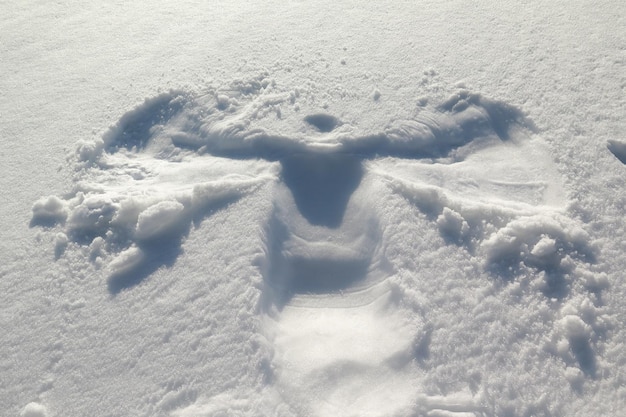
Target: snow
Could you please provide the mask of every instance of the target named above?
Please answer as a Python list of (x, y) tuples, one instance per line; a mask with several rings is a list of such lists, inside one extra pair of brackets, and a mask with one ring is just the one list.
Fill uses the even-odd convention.
[(26, 417), (46, 417), (47, 413), (46, 412), (46, 408), (40, 404), (36, 403), (37, 402), (33, 402), (26, 405), (20, 414), (21, 416)]
[(32, 220), (33, 224), (38, 224), (57, 223), (65, 221), (67, 214), (66, 208), (64, 202), (56, 196), (51, 196), (47, 198), (42, 198), (35, 202), (32, 209), (33, 213), (33, 217)]
[(618, 3), (416, 2), (357, 4), (352, 2), (200, 1), (96, 4), (23, 2), (3, 8), (0, 96), (1, 177), (0, 300), (0, 408), (8, 415), (38, 417), (98, 415), (117, 416), (619, 416), (626, 409), (624, 308), (625, 150), (623, 109), (626, 105), (624, 6)]
[(140, 241), (147, 241), (166, 238), (174, 230), (178, 228), (178, 224), (185, 208), (182, 204), (176, 201), (163, 201), (149, 207), (140, 213), (138, 217), (135, 233), (135, 238)]

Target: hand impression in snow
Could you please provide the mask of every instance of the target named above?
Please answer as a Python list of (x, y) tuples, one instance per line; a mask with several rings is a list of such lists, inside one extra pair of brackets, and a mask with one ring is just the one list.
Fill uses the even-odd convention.
[[(264, 78), (234, 85), (228, 95), (216, 91), (201, 95), (173, 91), (149, 100), (124, 116), (100, 140), (79, 145), (79, 179), (68, 196), (43, 198), (34, 204), (32, 225), (58, 227), (57, 258), (71, 245), (89, 247), (89, 261), (107, 270), (109, 290), (113, 295), (137, 285), (158, 268), (176, 261), (184, 238), (203, 218), (270, 183), (273, 206), (263, 233), (267, 255), (262, 267), (264, 287), (260, 302), (267, 333), (274, 345), (273, 377), (286, 402), (302, 415), (345, 415), (349, 413), (376, 415), (480, 415), (485, 407), (479, 395), (464, 394), (426, 397), (415, 390), (420, 386), (420, 370), (414, 359), (416, 345), (424, 338), (424, 324), (417, 313), (404, 306), (401, 298), (388, 282), (398, 269), (396, 260), (386, 254), (385, 193), (396, 193), (412, 204), (437, 228), (445, 244), (456, 245), (483, 260), (484, 268), (498, 278), (531, 280), (527, 285), (548, 297), (568, 300), (577, 271), (588, 278), (584, 285), (589, 292), (600, 291), (607, 283), (581, 266), (594, 261), (587, 234), (565, 214), (563, 193), (555, 169), (522, 113), (511, 106), (462, 91), (438, 106), (423, 106), (411, 120), (395, 120), (372, 131), (363, 131), (333, 115), (319, 112), (301, 116), (298, 101), (306, 101), (300, 90), (280, 91)], [(569, 304), (554, 335), (554, 353), (589, 375), (595, 373), (593, 325), (581, 321), (585, 337), (571, 337), (578, 306)], [(197, 404), (188, 413), (203, 413)], [(215, 406), (205, 406), (206, 413), (215, 412)]]

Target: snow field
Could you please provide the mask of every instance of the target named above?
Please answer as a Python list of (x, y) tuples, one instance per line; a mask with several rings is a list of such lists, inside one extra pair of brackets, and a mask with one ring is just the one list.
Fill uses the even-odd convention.
[[(212, 84), (224, 108), (234, 97), (220, 82), (235, 77), (243, 85), (261, 72), (277, 86), (300, 94), (292, 108), (282, 103), (274, 132), (292, 139), (303, 128), (321, 136), (349, 125), (361, 130), (347, 135), (360, 138), (401, 121), (415, 120), (418, 106), (433, 109), (461, 87), (522, 109), (538, 126), (524, 148), (540, 150), (517, 173), (536, 166), (538, 176), (454, 184), (450, 173), (408, 176), (395, 169), (407, 189), (441, 193), (445, 204), (425, 208), (403, 194), (394, 179), (385, 177), (375, 197), (384, 204), (375, 208), (372, 260), (390, 259), (382, 280), (416, 324), (417, 404), (409, 415), (450, 415), (453, 396), (460, 416), (478, 399), (486, 416), (621, 416), (626, 403), (624, 283), (624, 166), (611, 142), (624, 142), (624, 12), (621, 2), (431, 2), (361, 3), (329, 1), (303, 2), (196, 2), (60, 3), (23, 0), (3, 9), (0, 102), (2, 221), (0, 281), (0, 321), (5, 332), (0, 341), (0, 408), (9, 415), (20, 415), (31, 401), (43, 406), (49, 416), (295, 415), (278, 393), (279, 383), (268, 378), (274, 358), (269, 324), (259, 322), (279, 301), (266, 286), (267, 230), (273, 218), (274, 187), (291, 192), (279, 179), (281, 167), (277, 160), (266, 184), (224, 207), (210, 208), (197, 222), (185, 220), (175, 228), (181, 238), (153, 271), (110, 292), (110, 261), (134, 246), (147, 255), (160, 253), (132, 236), (138, 224), (112, 228), (119, 235), (89, 237), (89, 245), (68, 233), (67, 223), (28, 228), (32, 204), (43, 195), (58, 195), (70, 215), (74, 184), (69, 175), (78, 164), (66, 163), (64, 152), (79, 140), (93, 145), (83, 160), (97, 160), (95, 138), (102, 138), (102, 130), (146, 97), (155, 97), (171, 88), (199, 94)], [(382, 281), (368, 273), (351, 283), (368, 287), (348, 290), (341, 304), (333, 294), (295, 292), (282, 310), (313, 303), (335, 308), (372, 301), (369, 284)], [(222, 172), (210, 158), (179, 173), (182, 163), (167, 171), (191, 185), (221, 179), (236, 161), (226, 157)], [(140, 207), (138, 213), (159, 202), (187, 203), (168, 187), (160, 187), (166, 167), (148, 153), (136, 152), (142, 163), (160, 173), (151, 203)], [(85, 174), (83, 181), (113, 198), (112, 184), (95, 176), (118, 178), (120, 201), (126, 199), (127, 178), (115, 167)], [(512, 240), (505, 259), (487, 263), (485, 242), (498, 230), (519, 217), (518, 225), (504, 233), (498, 242)], [(495, 166), (505, 165), (497, 156), (505, 148), (488, 146), (472, 166), (477, 172), (490, 168), (485, 151), (493, 148)], [(374, 159), (366, 160), (361, 185), (379, 183)], [(567, 239), (579, 227), (589, 235), (582, 255)], [(257, 177), (268, 165), (253, 158), (241, 174)], [(578, 361), (574, 352), (587, 345), (595, 361)], [(512, 201), (540, 205), (538, 219), (526, 206), (517, 212)], [(401, 158), (383, 164), (410, 168), (415, 160)], [(549, 231), (541, 238), (532, 224), (545, 224)], [(532, 160), (540, 154), (551, 162), (545, 166)], [(487, 216), (474, 213), (504, 204)], [(568, 231), (562, 234), (551, 225), (556, 223)], [(523, 159), (519, 151), (507, 164)], [(545, 168), (554, 161), (558, 172)]]

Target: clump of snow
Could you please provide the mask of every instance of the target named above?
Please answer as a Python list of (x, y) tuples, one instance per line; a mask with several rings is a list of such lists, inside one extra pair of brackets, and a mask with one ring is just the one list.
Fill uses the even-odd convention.
[(99, 138), (92, 141), (80, 141), (77, 146), (76, 153), (79, 161), (89, 163), (93, 163), (99, 158), (102, 153), (105, 146), (105, 142)]
[(609, 288), (610, 284), (608, 276), (606, 272), (593, 272), (584, 270), (580, 270), (581, 277), (584, 281), (586, 286), (592, 291), (598, 292)]
[(227, 95), (223, 94), (218, 94), (216, 98), (217, 104), (218, 109), (222, 110), (226, 110), (229, 107), (230, 103), (230, 99)]
[(103, 257), (106, 257), (106, 242), (104, 238), (100, 236), (96, 236), (89, 245), (89, 257), (92, 262), (97, 262), (99, 267)]
[(56, 234), (55, 239), (55, 248), (54, 246), (55, 258), (57, 259), (61, 256), (68, 246), (69, 240), (66, 234), (61, 232), (60, 232)]
[(556, 353), (568, 364), (575, 365), (583, 372), (592, 376), (596, 375), (597, 369), (596, 359), (592, 345), (592, 328), (577, 315), (572, 314), (568, 314), (556, 322), (556, 326), (555, 337), (557, 338), (556, 345)]
[(453, 240), (459, 241), (465, 237), (469, 231), (469, 226), (467, 222), (460, 214), (447, 207), (444, 207), (441, 214), (437, 218), (436, 222), (442, 234), (448, 236)]
[(42, 197), (33, 204), (32, 211), (33, 212), (32, 219), (32, 224), (37, 225), (45, 225), (61, 223), (67, 219), (68, 212), (66, 203), (57, 196), (51, 196), (47, 197)]
[(566, 377), (574, 389), (581, 389), (586, 376), (595, 377), (603, 371), (597, 353), (597, 345), (612, 327), (611, 318), (607, 316), (605, 308), (589, 297), (579, 294), (566, 302), (560, 309), (559, 313), (560, 317), (555, 323), (551, 339), (547, 346), (547, 350), (560, 357), (568, 366)]
[(138, 217), (135, 233), (135, 238), (141, 241), (156, 239), (160, 239), (174, 233), (176, 229), (180, 228), (183, 219), (185, 207), (180, 203), (176, 201), (162, 201), (148, 208), (140, 213)]
[(126, 275), (138, 269), (146, 259), (146, 255), (139, 247), (132, 246), (118, 254), (108, 266), (111, 279), (116, 279), (120, 276)]
[(587, 233), (573, 222), (557, 213), (541, 213), (536, 215), (521, 217), (512, 221), (487, 239), (482, 246), (486, 254), (487, 262), (494, 264), (505, 263), (512, 264), (520, 259), (529, 266), (535, 266), (541, 269), (552, 269), (567, 268), (567, 263), (561, 264), (567, 253), (582, 257), (592, 257), (592, 251), (589, 245), (589, 237)]
[(588, 342), (590, 337), (591, 329), (579, 316), (569, 314), (565, 316), (556, 323), (560, 331), (563, 335), (570, 343), (578, 341), (584, 342)]
[(48, 413), (46, 407), (39, 403), (35, 402), (31, 402), (24, 407), (20, 413), (20, 417), (47, 417)]
[(546, 236), (543, 236), (533, 247), (530, 253), (532, 255), (539, 258), (546, 258), (554, 254), (557, 250), (556, 244), (556, 240), (553, 239)]
[(104, 195), (100, 195), (94, 194), (86, 196), (82, 194), (77, 195), (78, 204), (72, 210), (68, 220), (68, 232), (83, 236), (100, 235), (104, 235), (109, 228), (110, 224), (119, 208), (119, 204), (113, 201), (111, 197)]

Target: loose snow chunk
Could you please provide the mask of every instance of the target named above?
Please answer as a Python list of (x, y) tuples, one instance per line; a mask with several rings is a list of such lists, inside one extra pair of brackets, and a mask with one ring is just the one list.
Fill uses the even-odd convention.
[(85, 141), (81, 141), (78, 145), (76, 151), (77, 156), (79, 161), (84, 162), (95, 162), (101, 155), (104, 148), (104, 142), (101, 138), (91, 142)]
[(35, 202), (32, 208), (33, 213), (32, 222), (34, 224), (54, 224), (63, 222), (67, 217), (67, 211), (66, 202), (55, 196), (50, 196), (48, 197), (44, 197)]
[(579, 369), (575, 367), (567, 367), (565, 370), (565, 377), (572, 386), (578, 389), (581, 387), (584, 382), (585, 376), (583, 372)]
[(24, 407), (20, 414), (21, 417), (47, 417), (48, 415), (46, 407), (40, 404), (35, 402), (31, 402)]
[(218, 108), (223, 110), (227, 108), (230, 104), (230, 98), (226, 95), (222, 94), (218, 94), (216, 98)]
[(447, 235), (455, 239), (460, 239), (464, 237), (469, 230), (469, 225), (461, 215), (445, 206), (442, 213), (437, 219), (437, 224), (441, 232), (445, 235)]
[(563, 334), (570, 342), (576, 340), (587, 340), (590, 338), (591, 330), (590, 326), (583, 321), (579, 316), (575, 315), (567, 315), (560, 320), (559, 319), (558, 325)]
[(64, 233), (58, 233), (55, 237), (55, 258), (59, 258), (64, 252), (67, 247), (69, 240), (66, 234)]
[(145, 259), (145, 254), (141, 249), (133, 246), (122, 252), (113, 260), (109, 266), (110, 271), (110, 275), (112, 278), (128, 274), (141, 266)]
[(177, 227), (181, 222), (185, 208), (179, 201), (164, 201), (151, 206), (139, 214), (135, 233), (135, 237), (140, 240), (147, 240), (162, 237), (170, 233), (174, 232)]
[(588, 271), (581, 271), (581, 275), (584, 280), (586, 286), (593, 290), (602, 290), (608, 288), (610, 285), (608, 275), (604, 272), (596, 273)]
[(105, 241), (102, 237), (98, 236), (99, 237), (94, 238), (89, 246), (90, 256), (94, 259), (97, 257), (102, 255), (105, 245)]
[(555, 240), (545, 236), (532, 248), (531, 254), (538, 257), (546, 257), (551, 255), (555, 253), (557, 249)]
[(69, 220), (69, 230), (102, 234), (109, 228), (110, 223), (118, 209), (118, 204), (114, 203), (108, 196), (95, 195), (87, 198), (78, 206), (73, 211)]

